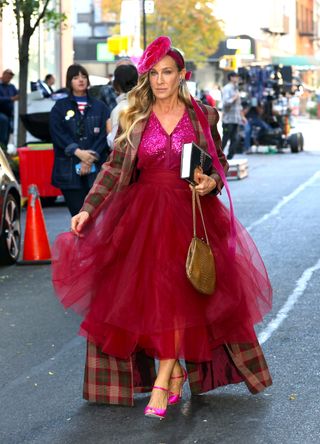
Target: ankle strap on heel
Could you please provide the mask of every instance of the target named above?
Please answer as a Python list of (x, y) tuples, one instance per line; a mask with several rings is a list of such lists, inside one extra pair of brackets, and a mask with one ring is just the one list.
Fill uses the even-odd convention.
[(188, 376), (187, 372), (184, 367), (181, 366), (182, 372), (182, 374), (178, 376), (171, 376), (170, 379), (179, 379), (184, 378), (184, 380), (186, 380)]
[(153, 389), (156, 389), (161, 390), (167, 392), (170, 390), (165, 388), (164, 388), (160, 386), (153, 386)]

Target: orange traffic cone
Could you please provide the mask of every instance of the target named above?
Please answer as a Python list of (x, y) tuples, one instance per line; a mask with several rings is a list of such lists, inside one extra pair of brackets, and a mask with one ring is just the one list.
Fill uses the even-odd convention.
[(51, 262), (51, 252), (43, 214), (38, 190), (36, 185), (30, 185), (28, 189), (28, 201), (25, 232), (24, 243), (23, 260), (18, 263), (20, 264), (25, 265), (50, 264)]

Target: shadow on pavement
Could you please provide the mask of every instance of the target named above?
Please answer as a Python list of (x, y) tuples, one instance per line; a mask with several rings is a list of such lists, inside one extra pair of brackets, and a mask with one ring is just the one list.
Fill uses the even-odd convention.
[(59, 443), (63, 439), (64, 444), (83, 443), (106, 443), (110, 444), (123, 443), (173, 444), (182, 443), (234, 443), (237, 436), (237, 442), (259, 442), (248, 440), (248, 428), (252, 425), (257, 437), (259, 436), (259, 427), (269, 408), (268, 401), (263, 395), (254, 396), (250, 395), (209, 394), (209, 395), (196, 396), (184, 401), (179, 405), (170, 407), (164, 421), (144, 417), (143, 410), (149, 398), (137, 399), (134, 408), (125, 407), (84, 404), (72, 420), (72, 428), (61, 435), (55, 443)]

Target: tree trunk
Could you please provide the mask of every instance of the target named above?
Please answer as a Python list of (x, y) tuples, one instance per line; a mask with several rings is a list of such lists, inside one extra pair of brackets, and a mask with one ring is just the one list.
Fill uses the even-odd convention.
[(24, 146), (26, 142), (26, 131), (24, 127), (20, 118), (20, 115), (26, 114), (27, 110), (27, 88), (28, 76), (29, 54), (29, 48), (30, 36), (26, 35), (23, 35), (21, 43), (19, 50), (19, 90), (20, 98), (19, 96), (18, 116), (18, 147)]

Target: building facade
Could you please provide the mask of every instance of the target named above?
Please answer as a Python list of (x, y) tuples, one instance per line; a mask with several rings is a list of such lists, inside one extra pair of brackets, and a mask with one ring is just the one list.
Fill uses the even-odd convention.
[[(320, 0), (244, 0), (237, 2), (230, 0), (216, 0), (214, 12), (215, 16), (223, 22), (226, 40), (222, 42), (218, 51), (210, 57), (208, 65), (197, 72), (197, 80), (204, 86), (211, 86), (223, 78), (218, 69), (237, 69), (244, 66), (276, 64), (293, 67), (292, 69), (311, 90), (319, 86), (320, 80)], [(207, 84), (211, 77), (211, 85)]]

